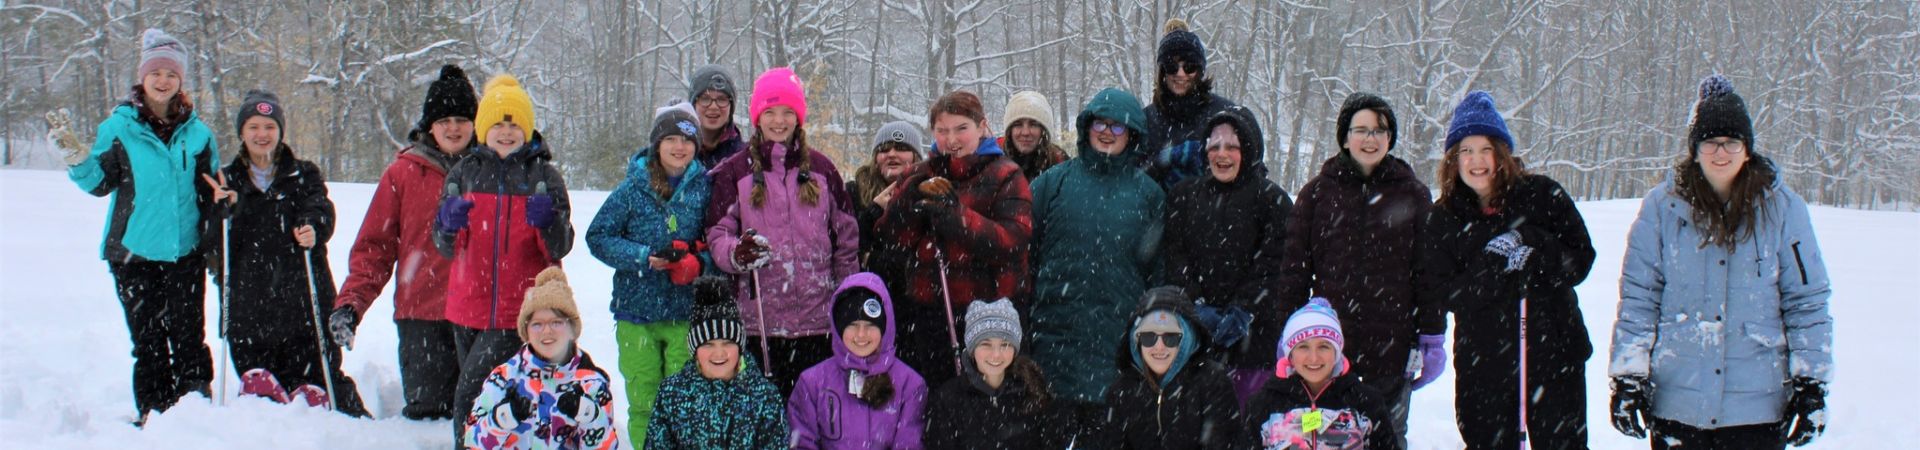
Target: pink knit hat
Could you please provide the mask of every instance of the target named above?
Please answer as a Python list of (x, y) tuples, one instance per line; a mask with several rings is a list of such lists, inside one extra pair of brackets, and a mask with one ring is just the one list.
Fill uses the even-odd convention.
[(760, 75), (754, 84), (749, 107), (750, 119), (753, 125), (758, 126), (761, 113), (773, 106), (788, 106), (796, 113), (799, 124), (804, 125), (806, 120), (807, 108), (804, 88), (799, 78), (790, 68), (778, 67), (769, 70)]

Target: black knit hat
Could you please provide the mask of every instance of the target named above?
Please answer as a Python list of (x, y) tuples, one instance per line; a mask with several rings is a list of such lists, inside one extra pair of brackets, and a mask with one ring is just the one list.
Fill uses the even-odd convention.
[(1694, 107), (1693, 115), (1690, 121), (1688, 136), (1690, 149), (1697, 149), (1701, 142), (1711, 138), (1728, 137), (1738, 139), (1751, 149), (1754, 144), (1752, 123), (1742, 98), (1734, 89), (1730, 81), (1722, 75), (1714, 74), (1702, 80), (1699, 87), (1699, 98)]
[(416, 126), (416, 130), (429, 130), (434, 122), (447, 117), (463, 117), (471, 120), (475, 118), (479, 103), (472, 84), (462, 69), (455, 65), (448, 64), (442, 67), (438, 78), (429, 85), (426, 98), (422, 107), (422, 115)]
[(744, 329), (734, 297), (732, 284), (725, 277), (710, 275), (697, 278), (694, 283), (695, 293), (687, 341), (689, 351), (694, 351), (703, 343), (716, 339), (726, 340), (738, 343), (742, 341)]
[(698, 123), (694, 114), (690, 111), (692, 107), (684, 102), (680, 102), (670, 106), (657, 109), (655, 115), (653, 126), (649, 138), (649, 145), (657, 151), (662, 140), (670, 136), (681, 136), (695, 143), (697, 148), (699, 142)]
[(281, 130), (281, 140), (283, 140), (286, 132), (283, 112), (276, 95), (268, 91), (255, 89), (247, 91), (243, 101), (237, 113), (234, 132), (238, 135), (247, 120), (256, 116), (264, 116), (272, 119)]
[(1386, 100), (1374, 94), (1365, 92), (1354, 92), (1344, 99), (1337, 121), (1337, 131), (1336, 138), (1338, 146), (1344, 150), (1353, 116), (1362, 110), (1373, 110), (1380, 115), (1380, 125), (1386, 128), (1389, 132), (1389, 144), (1387, 148), (1390, 152), (1397, 144), (1397, 133), (1399, 129), (1395, 115)]
[(851, 287), (842, 291), (835, 296), (832, 307), (832, 324), (836, 330), (842, 330), (855, 321), (864, 320), (885, 331), (888, 318), (885, 313), (885, 306), (880, 299), (878, 294), (869, 289), (862, 287)]
[(1165, 69), (1176, 60), (1197, 64), (1203, 73), (1207, 64), (1205, 47), (1197, 34), (1190, 31), (1187, 23), (1183, 20), (1176, 18), (1168, 21), (1165, 26), (1165, 33), (1159, 42), (1156, 58), (1157, 68), (1157, 78), (1167, 76), (1171, 72)]

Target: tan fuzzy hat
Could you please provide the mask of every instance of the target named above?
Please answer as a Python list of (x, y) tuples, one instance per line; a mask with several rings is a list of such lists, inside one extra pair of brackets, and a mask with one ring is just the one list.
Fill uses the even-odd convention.
[(580, 313), (574, 300), (574, 295), (565, 274), (559, 266), (550, 266), (536, 275), (533, 285), (526, 290), (526, 296), (521, 306), (517, 321), (518, 335), (524, 341), (530, 341), (529, 322), (535, 312), (542, 310), (552, 310), (557, 315), (568, 320), (574, 338), (579, 338), (582, 326)]

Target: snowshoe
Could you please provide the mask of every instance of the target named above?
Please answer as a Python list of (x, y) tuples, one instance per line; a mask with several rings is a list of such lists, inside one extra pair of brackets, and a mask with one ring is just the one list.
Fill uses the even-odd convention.
[(277, 379), (268, 371), (256, 368), (248, 371), (241, 376), (241, 395), (248, 395), (267, 398), (279, 403), (288, 403), (290, 398), (286, 391), (281, 386)]
[(330, 398), (323, 388), (311, 384), (307, 384), (295, 389), (292, 394), (293, 397), (303, 399), (307, 406), (314, 407), (318, 407), (332, 409)]

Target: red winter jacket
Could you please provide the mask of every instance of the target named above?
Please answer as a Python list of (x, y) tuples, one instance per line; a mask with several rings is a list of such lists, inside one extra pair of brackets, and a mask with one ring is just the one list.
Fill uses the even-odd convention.
[[(890, 288), (910, 306), (938, 306), (942, 300), (936, 246), (948, 265), (947, 281), (956, 315), (975, 299), (1011, 298), (1024, 305), (1031, 290), (1028, 268), (1029, 241), (1033, 228), (1032, 197), (1028, 183), (1019, 166), (1005, 157), (989, 137), (975, 155), (957, 159), (943, 155), (918, 163), (893, 186), (893, 201), (877, 224), (877, 235), (890, 237), (883, 250), (875, 255), (883, 260), (869, 265), (884, 271)], [(951, 179), (957, 199), (955, 207), (932, 209), (915, 208), (915, 203), (926, 197), (917, 190), (918, 184), (936, 175)]]
[(364, 315), (397, 271), (399, 276), (393, 294), (395, 319), (430, 320), (445, 320), (445, 301), (450, 260), (437, 253), (431, 238), (434, 217), (441, 199), (448, 169), (458, 158), (417, 142), (400, 152), (396, 158), (383, 172), (350, 253), (349, 273), (335, 302), (335, 307), (352, 306), (357, 314)]
[[(466, 228), (453, 233), (443, 232), (436, 218), (434, 241), (441, 253), (454, 259), (447, 294), (446, 316), (449, 321), (466, 328), (484, 330), (515, 330), (520, 304), (535, 275), (548, 266), (558, 266), (574, 242), (574, 230), (570, 222), (570, 203), (563, 176), (550, 162), (551, 157), (539, 132), (534, 132), (533, 139), (505, 157), (478, 146), (449, 174), (450, 193), (474, 202)], [(528, 202), (542, 183), (553, 202), (553, 221), (545, 228), (532, 227), (526, 214)]]

